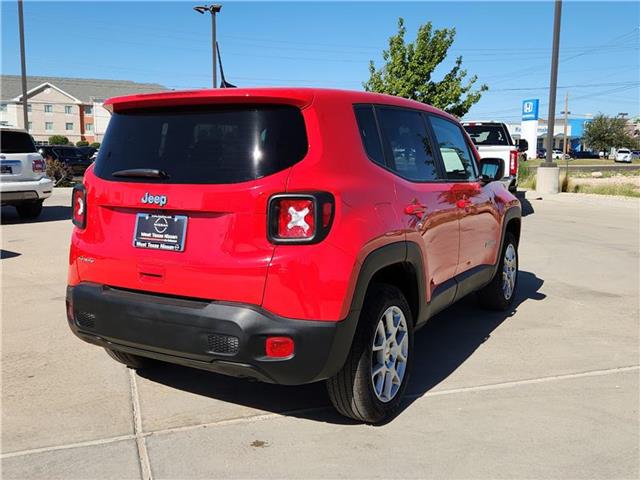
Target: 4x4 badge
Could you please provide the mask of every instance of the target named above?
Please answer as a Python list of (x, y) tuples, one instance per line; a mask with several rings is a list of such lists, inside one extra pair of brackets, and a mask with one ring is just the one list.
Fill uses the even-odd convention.
[(141, 202), (145, 204), (155, 204), (161, 206), (163, 206), (167, 204), (167, 197), (164, 195), (151, 195), (147, 191), (141, 199)]

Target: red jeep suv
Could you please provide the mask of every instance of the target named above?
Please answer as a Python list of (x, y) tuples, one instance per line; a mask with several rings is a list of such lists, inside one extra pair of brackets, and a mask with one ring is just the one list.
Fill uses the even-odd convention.
[(481, 304), (504, 310), (513, 301), (517, 280), (521, 206), (500, 182), (503, 166), (501, 159), (481, 159), (469, 138), (455, 117), (419, 102), (373, 93), (301, 88), (186, 91), (118, 97), (104, 104), (113, 113), (96, 162), (85, 172), (84, 184), (73, 189), (73, 224), (66, 303), (69, 326), (80, 339), (104, 347), (112, 358), (137, 369), (159, 360), (235, 376), (288, 385), (326, 380), (329, 396), (340, 414), (372, 424), (390, 418), (398, 408), (412, 368), (414, 334), (430, 317), (471, 292), (478, 291)]

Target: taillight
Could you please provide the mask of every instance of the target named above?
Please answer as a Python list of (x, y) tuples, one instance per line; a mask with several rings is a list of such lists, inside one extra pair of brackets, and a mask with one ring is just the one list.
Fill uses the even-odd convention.
[(325, 238), (330, 229), (334, 214), (334, 199), (331, 194), (324, 192), (315, 192), (302, 194), (281, 194), (275, 195), (269, 200), (268, 215), (268, 232), (269, 240), (273, 243), (316, 243)]
[(77, 185), (73, 187), (72, 196), (72, 223), (77, 227), (83, 229), (86, 225), (86, 191), (83, 185)]
[(514, 176), (517, 175), (518, 163), (518, 151), (514, 150), (510, 150), (510, 158), (509, 171), (510, 175)]
[(43, 159), (34, 159), (32, 162), (32, 171), (35, 173), (43, 173), (45, 170), (45, 163)]

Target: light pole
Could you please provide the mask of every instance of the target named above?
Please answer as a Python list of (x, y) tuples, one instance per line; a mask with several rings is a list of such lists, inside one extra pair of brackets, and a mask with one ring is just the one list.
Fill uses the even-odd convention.
[(23, 108), (23, 115), (24, 129), (29, 133), (28, 116), (27, 82), (26, 71), (25, 44), (24, 37), (24, 25), (23, 4), (23, 0), (18, 0), (18, 9), (19, 29), (20, 45), (21, 67), (22, 100)]
[(559, 190), (559, 168), (553, 161), (554, 134), (555, 120), (555, 110), (557, 87), (558, 63), (561, 20), (562, 0), (555, 0), (553, 43), (549, 95), (548, 127), (547, 138), (547, 149), (545, 161), (541, 163), (537, 171), (537, 175), (536, 190), (540, 193), (557, 194)]
[(568, 90), (565, 95), (565, 110), (560, 113), (564, 115), (563, 139), (563, 158), (565, 158), (567, 153), (567, 131), (568, 115), (572, 112), (568, 111)]
[(212, 78), (213, 88), (217, 88), (217, 70), (216, 47), (216, 14), (221, 11), (222, 5), (218, 4), (198, 6), (192, 8), (196, 11), (201, 14), (203, 14), (208, 11), (211, 15), (212, 27), (212, 70), (213, 74)]

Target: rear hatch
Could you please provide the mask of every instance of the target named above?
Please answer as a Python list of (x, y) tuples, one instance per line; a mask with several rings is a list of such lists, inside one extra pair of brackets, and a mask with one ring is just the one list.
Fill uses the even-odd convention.
[[(33, 141), (30, 135), (25, 132), (9, 130), (0, 130), (0, 181), (6, 182), (32, 181), (41, 179), (44, 175), (43, 169), (42, 158), (37, 152)], [(34, 160), (37, 164), (34, 172)]]
[(463, 126), (474, 143), (479, 153), (482, 158), (499, 158), (503, 160), (504, 164), (504, 176), (508, 177), (510, 173), (511, 152), (516, 150), (512, 140), (504, 124), (496, 123), (470, 122), (472, 123), (464, 123)]
[(266, 104), (214, 104), (202, 106), (137, 107), (114, 112), (96, 161), (85, 177), (87, 193), (87, 225), (85, 230), (76, 231), (74, 241), (80, 258), (77, 263), (80, 280), (129, 289), (150, 291), (180, 296), (260, 304), (268, 267), (274, 248), (266, 236), (268, 196), (285, 191), (290, 167), (306, 157), (308, 145), (303, 115), (298, 105)]

